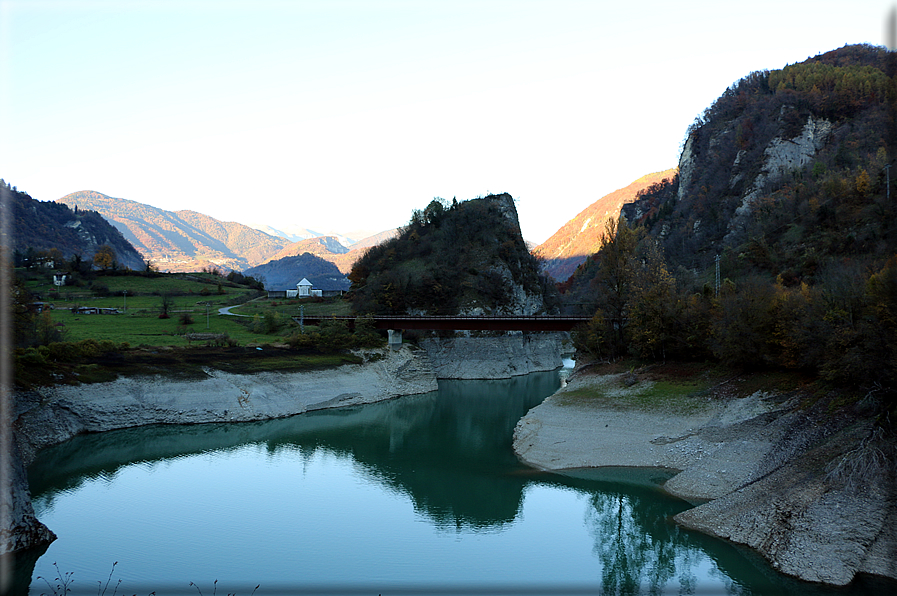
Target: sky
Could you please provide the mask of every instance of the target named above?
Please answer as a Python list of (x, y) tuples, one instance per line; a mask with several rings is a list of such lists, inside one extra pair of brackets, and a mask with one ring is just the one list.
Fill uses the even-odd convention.
[(463, 200), (505, 191), (515, 197), (524, 239), (540, 244), (594, 201), (644, 175), (676, 166), (687, 126), (728, 87), (752, 71), (779, 68), (852, 43), (885, 44), (886, 19), (895, 6), (893, 0), (755, 0), (739, 2), (551, 0), (277, 1), (83, 1), (0, 0), (0, 177), (38, 200), (50, 201), (84, 189), (172, 210), (191, 209), (225, 221), (360, 236), (407, 224), (414, 209), (423, 209), (435, 197)]

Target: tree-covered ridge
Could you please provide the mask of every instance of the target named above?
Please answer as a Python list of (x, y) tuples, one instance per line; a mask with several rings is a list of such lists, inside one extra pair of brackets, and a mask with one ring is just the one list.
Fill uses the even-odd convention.
[(280, 258), (246, 270), (244, 274), (264, 281), (267, 290), (279, 290), (296, 289), (298, 282), (305, 278), (312, 283), (315, 289), (330, 290), (349, 290), (349, 283), (344, 274), (332, 263), (316, 255), (306, 252), (302, 254)]
[(895, 79), (888, 76), (892, 57), (879, 47), (849, 46), (772, 73), (752, 73), (727, 90), (689, 129), (677, 178), (647, 189), (623, 211), (624, 218), (605, 229), (600, 250), (577, 269), (565, 290), (566, 309), (594, 315), (591, 324), (577, 333), (580, 348), (600, 357), (698, 358), (748, 367), (777, 367), (801, 370), (861, 392), (888, 396), (886, 403), (897, 404), (897, 255), (897, 177), (888, 169), (894, 162)]
[(348, 277), (352, 283), (353, 306), (356, 312), (381, 314), (392, 313), (426, 312), (430, 314), (455, 314), (461, 311), (501, 312), (522, 309), (521, 294), (538, 297), (539, 307), (544, 293), (550, 285), (539, 273), (539, 261), (528, 251), (521, 235), (512, 198), (505, 193), (461, 202), (435, 199), (422, 211), (415, 211), (409, 223), (396, 237), (371, 248), (355, 263)]
[(15, 190), (0, 179), (0, 190), (3, 194), (5, 206), (12, 210), (12, 226), (14, 249), (23, 255), (28, 251), (48, 251), (55, 248), (65, 260), (77, 255), (89, 261), (102, 245), (111, 248), (117, 265), (139, 270), (145, 265), (141, 256), (116, 228), (111, 225), (97, 212), (84, 209), (71, 209), (66, 205), (53, 202), (37, 201), (25, 193)]

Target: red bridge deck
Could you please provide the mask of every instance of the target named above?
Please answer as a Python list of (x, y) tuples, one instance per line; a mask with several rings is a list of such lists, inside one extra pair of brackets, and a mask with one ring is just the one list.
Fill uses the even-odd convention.
[[(440, 330), (486, 330), (509, 331), (513, 330), (528, 331), (569, 331), (576, 325), (590, 321), (590, 317), (576, 316), (558, 316), (547, 315), (543, 316), (373, 316), (374, 328), (381, 329), (408, 330), (413, 329)], [(345, 321), (353, 328), (357, 317), (345, 316), (319, 317), (304, 316), (302, 323), (309, 325), (318, 325), (325, 320)], [(293, 317), (293, 321), (300, 322), (300, 317)]]

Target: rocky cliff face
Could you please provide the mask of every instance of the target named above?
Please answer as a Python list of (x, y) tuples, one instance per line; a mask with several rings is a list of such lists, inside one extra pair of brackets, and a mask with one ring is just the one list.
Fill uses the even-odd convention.
[(2, 477), (4, 482), (0, 489), (0, 555), (40, 546), (52, 542), (56, 538), (55, 534), (37, 519), (32, 506), (25, 466), (14, 440), (10, 447), (0, 458), (0, 466), (4, 467)]
[[(787, 139), (777, 136), (768, 144), (764, 151), (764, 158), (761, 170), (752, 180), (728, 224), (729, 232), (723, 242), (728, 241), (735, 232), (743, 230), (747, 219), (752, 215), (752, 206), (763, 194), (770, 185), (779, 183), (789, 174), (805, 167), (810, 164), (817, 153), (825, 144), (831, 135), (833, 125), (828, 120), (814, 118), (810, 116), (801, 133), (793, 138)], [(736, 155), (730, 185), (734, 187), (745, 177), (745, 173), (738, 171), (739, 163), (747, 151), (742, 150)]]

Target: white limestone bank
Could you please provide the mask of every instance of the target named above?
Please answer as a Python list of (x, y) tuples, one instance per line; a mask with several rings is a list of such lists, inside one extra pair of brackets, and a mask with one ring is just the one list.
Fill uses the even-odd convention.
[(425, 354), (421, 350), (405, 347), (398, 351), (380, 350), (365, 363), (309, 372), (269, 372), (247, 375), (208, 370), (204, 379), (180, 380), (161, 376), (120, 378), (113, 382), (74, 386), (53, 386), (32, 392), (30, 407), (19, 415), (16, 428), (25, 461), (30, 462), (37, 449), (63, 441), (79, 433), (104, 431), (153, 424), (184, 424), (218, 422), (242, 422), (285, 417), (313, 410), (376, 402), (400, 396), (429, 392), (437, 389), (437, 382)]
[(404, 395), (426, 393), (437, 389), (437, 381), (425, 352), (419, 349), (404, 347), (397, 351), (387, 349), (368, 353), (366, 363), (318, 371), (287, 373), (268, 372), (249, 375), (237, 375), (209, 369), (202, 379), (181, 380), (159, 376), (121, 378), (112, 382), (86, 385), (46, 387), (16, 395), (14, 423), (15, 447), (5, 460), (10, 490), (3, 490), (3, 514), (0, 527), (0, 554), (31, 548), (51, 541), (56, 537), (34, 517), (24, 468), (41, 448), (62, 442), (80, 433), (105, 431), (154, 424), (182, 424), (220, 422), (240, 422), (285, 417), (313, 410), (376, 402)]
[(430, 337), (419, 340), (419, 345), (427, 352), (437, 377), (447, 379), (498, 379), (558, 369), (563, 366), (562, 354), (570, 349), (568, 332), (519, 332), (497, 334), (490, 332), (471, 333), (448, 338)]
[(586, 467), (661, 467), (681, 471), (663, 485), (668, 492), (694, 502), (709, 501), (674, 517), (681, 525), (754, 548), (781, 572), (809, 581), (846, 586), (858, 572), (897, 579), (897, 496), (893, 478), (886, 474), (869, 474), (853, 479), (838, 478), (830, 473), (843, 456), (869, 442), (874, 427), (871, 416), (855, 416), (850, 422), (824, 411), (804, 410), (776, 395), (757, 393), (749, 397), (709, 400), (697, 407), (683, 401), (666, 410), (638, 408), (627, 396), (645, 390), (646, 380), (627, 390), (618, 375), (590, 376), (580, 375), (521, 419), (515, 430), (514, 449), (522, 461), (541, 469), (560, 470)]

